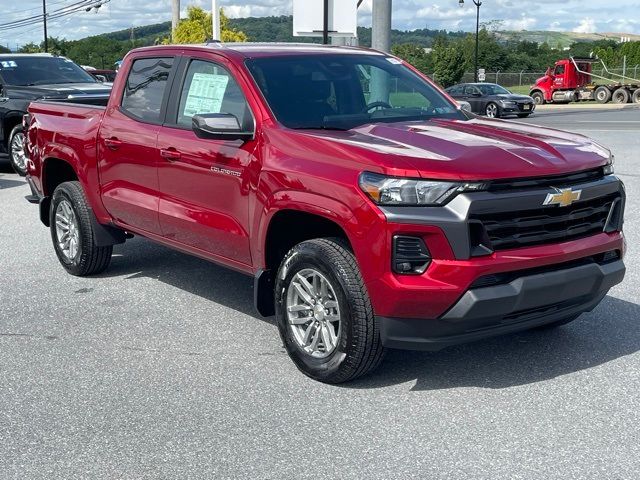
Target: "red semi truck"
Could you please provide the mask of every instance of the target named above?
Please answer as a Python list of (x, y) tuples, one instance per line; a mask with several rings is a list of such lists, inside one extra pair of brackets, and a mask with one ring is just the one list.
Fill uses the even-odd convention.
[[(63, 267), (72, 275), (91, 275), (108, 268), (113, 246), (136, 234), (255, 277), (255, 305), (262, 315), (274, 315), (285, 347), (298, 368), (315, 379), (334, 384), (355, 378), (378, 366), (386, 348), (438, 349), (450, 345), (535, 327), (562, 325), (593, 309), (624, 276), (623, 214), (625, 197), (623, 183), (613, 174), (612, 153), (585, 137), (520, 123), (480, 118), (461, 110), (444, 92), (409, 65), (392, 56), (369, 50), (320, 46), (244, 45), (166, 46), (138, 49), (127, 55), (106, 107), (42, 102), (31, 103), (25, 122), (28, 127), (28, 180), (33, 193), (29, 200), (40, 205), (40, 219), (50, 228), (53, 247)], [(372, 73), (399, 87), (397, 95), (368, 81)]]
[[(627, 103), (631, 101), (635, 103), (640, 103), (640, 80), (623, 75), (612, 73), (601, 59), (569, 57), (571, 58), (558, 60), (553, 69), (549, 68), (544, 76), (538, 79), (529, 92), (536, 104), (553, 103), (566, 103), (584, 100), (594, 100), (600, 103), (606, 103), (610, 101), (614, 103)], [(593, 73), (594, 64), (602, 65), (603, 76)]]

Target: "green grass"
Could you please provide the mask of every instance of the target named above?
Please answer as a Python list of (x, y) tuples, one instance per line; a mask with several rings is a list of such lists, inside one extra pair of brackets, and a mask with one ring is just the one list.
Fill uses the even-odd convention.
[(516, 86), (512, 87), (505, 87), (513, 93), (515, 94), (528, 95), (530, 91), (530, 87), (528, 86)]

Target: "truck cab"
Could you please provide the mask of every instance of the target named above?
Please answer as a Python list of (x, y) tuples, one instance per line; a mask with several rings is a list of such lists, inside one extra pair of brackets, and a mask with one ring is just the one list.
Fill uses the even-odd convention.
[(554, 66), (548, 68), (544, 76), (538, 79), (532, 87), (530, 94), (537, 104), (556, 102), (559, 103), (578, 100), (576, 91), (587, 86), (591, 83), (591, 75), (592, 61), (580, 61), (580, 59), (575, 59), (576, 64), (572, 59), (562, 59), (555, 62)]

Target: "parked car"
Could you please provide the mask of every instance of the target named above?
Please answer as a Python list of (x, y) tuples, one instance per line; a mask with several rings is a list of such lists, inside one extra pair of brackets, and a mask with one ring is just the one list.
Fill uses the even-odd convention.
[[(107, 107), (41, 101), (32, 103), (25, 120), (28, 130), (30, 201), (39, 204), (41, 222), (50, 228), (54, 251), (64, 269), (76, 276), (96, 274), (109, 267), (113, 246), (136, 234), (254, 277), (254, 305), (262, 315), (274, 315), (286, 350), (297, 367), (312, 378), (329, 383), (345, 382), (373, 370), (381, 361), (386, 348), (433, 349), (536, 327), (562, 325), (593, 309), (625, 274), (623, 219), (625, 195), (622, 183), (613, 173), (611, 152), (583, 136), (511, 122), (484, 119), (464, 112), (427, 78), (396, 57), (367, 49), (246, 43), (225, 45), (156, 46), (134, 50), (126, 56)], [(385, 78), (388, 82), (369, 82), (372, 72)]]
[(491, 83), (466, 83), (453, 86), (445, 90), (456, 100), (466, 101), (471, 104), (472, 112), (492, 118), (497, 118), (510, 115), (516, 115), (521, 118), (529, 116), (535, 109), (535, 102), (530, 96), (514, 94), (500, 85)]
[(102, 69), (97, 69), (93, 68), (91, 69), (84, 67), (86, 71), (99, 81), (103, 82), (113, 83), (118, 72), (114, 70)]
[(45, 99), (60, 101), (72, 101), (76, 103), (99, 102), (106, 104), (109, 96), (110, 87), (101, 83), (69, 59), (48, 54), (0, 54), (0, 152), (8, 153), (11, 164), (15, 171), (21, 175), (25, 175), (27, 158), (25, 154), (22, 118), (32, 100)]

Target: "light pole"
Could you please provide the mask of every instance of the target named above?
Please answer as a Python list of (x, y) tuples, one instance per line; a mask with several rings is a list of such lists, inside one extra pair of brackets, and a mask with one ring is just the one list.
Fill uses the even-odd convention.
[[(482, 1), (478, 0), (472, 0), (477, 9), (476, 24), (475, 50), (474, 67), (474, 81), (478, 83), (478, 67), (479, 45), (479, 18), (480, 6), (482, 5)], [(459, 5), (462, 6), (464, 5), (464, 0), (459, 0)]]

